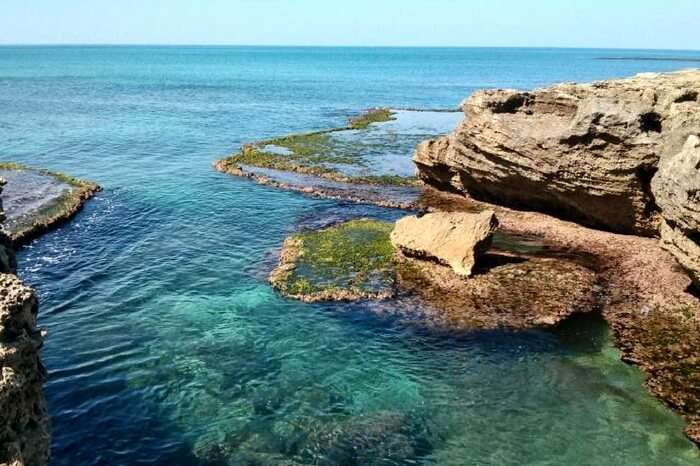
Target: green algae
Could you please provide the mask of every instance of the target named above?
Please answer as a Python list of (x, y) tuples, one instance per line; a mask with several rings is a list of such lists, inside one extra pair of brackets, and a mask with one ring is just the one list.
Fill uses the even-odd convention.
[(235, 172), (241, 165), (295, 172), (317, 176), (337, 181), (373, 185), (414, 186), (418, 183), (417, 178), (395, 175), (376, 175), (352, 176), (342, 173), (337, 166), (342, 165), (353, 167), (367, 167), (361, 156), (366, 149), (361, 141), (354, 143), (336, 140), (330, 136), (335, 132), (365, 130), (373, 124), (395, 120), (394, 112), (386, 107), (367, 111), (357, 117), (350, 119), (347, 126), (313, 132), (289, 135), (260, 141), (243, 145), (240, 151), (220, 161), (219, 165), (229, 172)]
[(348, 126), (352, 129), (365, 129), (373, 123), (387, 122), (395, 119), (393, 111), (387, 108), (379, 108), (370, 110), (359, 116), (351, 119)]
[(30, 171), (46, 176), (49, 176), (60, 182), (67, 184), (73, 187), (81, 188), (88, 187), (97, 187), (96, 184), (88, 181), (79, 179), (63, 173), (39, 168), (31, 167), (23, 164), (12, 162), (0, 162), (0, 170), (7, 170)]
[(357, 299), (389, 296), (394, 283), (393, 250), (389, 237), (393, 227), (392, 223), (358, 218), (326, 229), (294, 235), (287, 240), (282, 254), (280, 266), (272, 273), (271, 282), (284, 295), (310, 301), (333, 299)]

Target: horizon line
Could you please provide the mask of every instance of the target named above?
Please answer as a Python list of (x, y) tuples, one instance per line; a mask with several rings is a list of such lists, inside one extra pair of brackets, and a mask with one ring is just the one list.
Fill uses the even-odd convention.
[(206, 43), (120, 43), (103, 42), (87, 43), (74, 42), (58, 43), (19, 43), (0, 43), (0, 47), (212, 47), (271, 48), (385, 48), (464, 49), (548, 49), (571, 50), (638, 50), (655, 51), (688, 52), (699, 53), (700, 49), (655, 48), (633, 47), (581, 46), (554, 46), (532, 45), (519, 46), (509, 45), (352, 45), (342, 44), (338, 45), (330, 44), (317, 45), (313, 44), (250, 44)]

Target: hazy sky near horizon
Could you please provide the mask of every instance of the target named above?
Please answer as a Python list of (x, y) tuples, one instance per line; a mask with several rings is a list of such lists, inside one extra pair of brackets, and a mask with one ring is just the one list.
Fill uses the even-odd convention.
[(495, 46), (529, 46), (700, 49), (700, 11), (697, 0), (345, 0), (2, 0), (0, 19), (0, 44), (53, 44), (68, 43), (91, 44), (206, 44), (297, 45)]

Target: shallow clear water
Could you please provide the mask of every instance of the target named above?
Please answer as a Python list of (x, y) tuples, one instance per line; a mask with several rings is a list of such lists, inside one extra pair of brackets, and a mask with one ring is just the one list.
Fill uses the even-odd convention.
[[(54, 429), (53, 464), (253, 464), (251, 457), (266, 465), (286, 456), (302, 464), (553, 464), (700, 464), (697, 450), (683, 437), (681, 420), (644, 392), (640, 372), (619, 362), (600, 322), (578, 321), (556, 332), (478, 332), (452, 336), (376, 310), (374, 305), (306, 305), (279, 298), (265, 282), (277, 249), (290, 231), (343, 215), (339, 204), (279, 191), (212, 171), (211, 162), (247, 141), (342, 125), (347, 116), (374, 106), (437, 108), (454, 106), (476, 88), (494, 86), (528, 88), (561, 81), (598, 79), (682, 67), (683, 63), (592, 60), (613, 52), (531, 49), (317, 49), (150, 47), (80, 48), (0, 47), (0, 158), (56, 169), (99, 182), (105, 189), (73, 222), (33, 243), (20, 254), (21, 275), (38, 289), (42, 303), (40, 322), (50, 333), (43, 355), (50, 374), (46, 389)], [(347, 206), (359, 215), (391, 218), (397, 212)], [(614, 55), (640, 56), (640, 51), (614, 51)]]
[(410, 158), (419, 142), (451, 132), (463, 118), (463, 112), (410, 111), (406, 110), (396, 110), (391, 121), (372, 124), (367, 129), (341, 131), (329, 135), (341, 154), (351, 154), (359, 160), (357, 165), (345, 165), (339, 164), (335, 166), (342, 173), (354, 176), (380, 175), (394, 175), (408, 177), (415, 175), (415, 166)]

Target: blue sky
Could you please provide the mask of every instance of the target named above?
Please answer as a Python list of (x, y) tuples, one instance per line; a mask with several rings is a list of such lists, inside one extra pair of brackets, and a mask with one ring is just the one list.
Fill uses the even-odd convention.
[(30, 0), (2, 0), (0, 12), (0, 43), (240, 44), (253, 45), (337, 45), (531, 46), (700, 49), (700, 5), (697, 0), (377, 0)]

